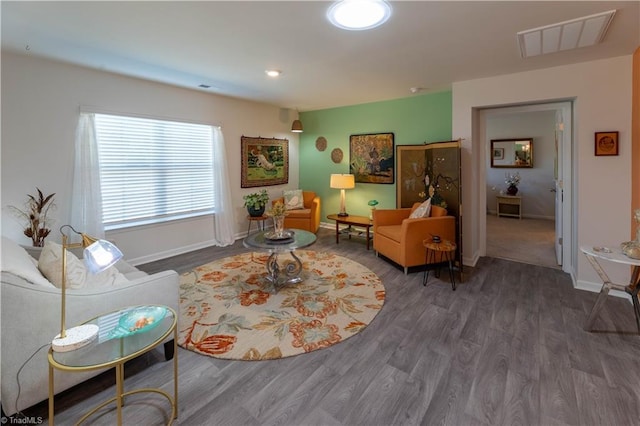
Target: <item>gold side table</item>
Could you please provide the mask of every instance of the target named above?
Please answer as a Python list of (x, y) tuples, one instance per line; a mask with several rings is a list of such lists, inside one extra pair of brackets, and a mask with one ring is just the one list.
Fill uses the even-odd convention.
[[(60, 370), (66, 372), (81, 372), (114, 367), (116, 376), (116, 396), (98, 405), (85, 414), (76, 424), (80, 424), (99, 410), (112, 402), (116, 402), (117, 414), (117, 425), (122, 426), (122, 409), (125, 397), (132, 394), (148, 392), (160, 394), (166, 398), (171, 406), (170, 425), (177, 418), (178, 402), (178, 387), (177, 316), (174, 310), (165, 306), (150, 305), (130, 307), (103, 315), (83, 323), (99, 325), (99, 334), (95, 341), (84, 347), (68, 352), (55, 352), (50, 348), (48, 353), (49, 371), (49, 424), (54, 426), (54, 370)], [(124, 392), (124, 363), (156, 348), (173, 333), (173, 352), (174, 386), (173, 397), (160, 388), (144, 388)], [(126, 333), (119, 325), (120, 319), (128, 314), (146, 309), (156, 310), (166, 308), (165, 317), (157, 320), (157, 324), (137, 332)]]

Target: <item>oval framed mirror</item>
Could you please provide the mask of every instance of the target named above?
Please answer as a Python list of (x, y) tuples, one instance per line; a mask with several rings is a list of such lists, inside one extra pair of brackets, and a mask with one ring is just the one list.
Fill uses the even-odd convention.
[(519, 138), (517, 139), (497, 139), (491, 140), (491, 167), (496, 168), (533, 168), (533, 142), (532, 138)]

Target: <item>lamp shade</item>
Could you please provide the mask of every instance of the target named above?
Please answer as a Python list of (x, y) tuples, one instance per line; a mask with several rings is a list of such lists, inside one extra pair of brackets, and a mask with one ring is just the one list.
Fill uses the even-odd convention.
[(302, 122), (298, 119), (297, 119), (293, 121), (291, 131), (295, 133), (302, 133), (303, 131), (303, 127)]
[(352, 174), (331, 174), (330, 187), (336, 189), (351, 189), (355, 188), (355, 176)]
[(91, 273), (96, 274), (102, 272), (110, 267), (123, 257), (122, 252), (113, 244), (105, 240), (98, 240), (84, 249), (84, 260), (87, 267)]

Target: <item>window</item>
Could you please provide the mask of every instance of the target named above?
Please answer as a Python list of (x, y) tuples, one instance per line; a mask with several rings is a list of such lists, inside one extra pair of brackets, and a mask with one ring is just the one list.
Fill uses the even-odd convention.
[(122, 116), (95, 114), (95, 123), (100, 169), (100, 180), (102, 196), (103, 223), (106, 230), (167, 221), (181, 218), (214, 213), (213, 159), (212, 126), (205, 125)]

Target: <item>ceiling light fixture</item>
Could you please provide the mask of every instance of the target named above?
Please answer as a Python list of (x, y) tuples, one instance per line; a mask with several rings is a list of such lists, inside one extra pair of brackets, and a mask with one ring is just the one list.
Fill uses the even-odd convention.
[(600, 43), (603, 39), (612, 20), (616, 10), (612, 10), (575, 19), (523, 31), (517, 33), (518, 41), (522, 57), (524, 58), (571, 49), (591, 46)]
[(267, 76), (275, 78), (275, 77), (279, 77), (282, 73), (280, 70), (265, 70), (265, 72)]
[(337, 27), (348, 30), (365, 30), (374, 28), (386, 22), (391, 15), (391, 8), (390, 4), (383, 0), (342, 0), (333, 4), (327, 11), (327, 17), (332, 24)]

